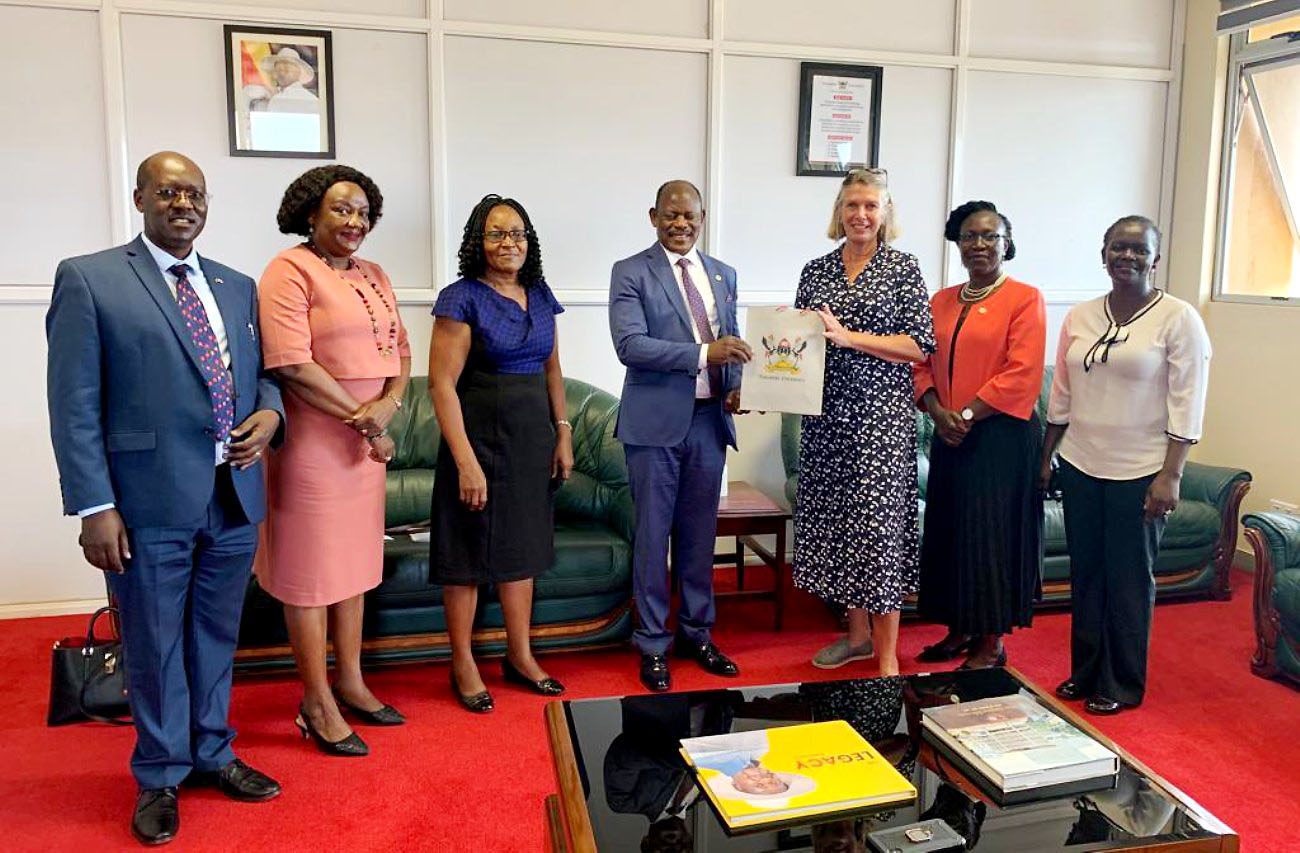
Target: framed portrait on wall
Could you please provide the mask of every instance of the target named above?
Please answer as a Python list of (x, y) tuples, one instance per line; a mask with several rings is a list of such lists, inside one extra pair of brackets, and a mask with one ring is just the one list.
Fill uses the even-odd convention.
[(796, 174), (800, 176), (820, 175), (844, 176), (853, 168), (878, 165), (881, 92), (883, 67), (873, 66), (802, 62), (796, 146)]
[(332, 55), (331, 32), (325, 31), (224, 25), (227, 90), (229, 146), (231, 156), (288, 157), (331, 159), (335, 157)]

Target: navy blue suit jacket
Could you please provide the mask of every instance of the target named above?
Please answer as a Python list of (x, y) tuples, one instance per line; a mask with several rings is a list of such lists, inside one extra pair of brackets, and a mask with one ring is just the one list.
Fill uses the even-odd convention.
[[(197, 353), (176, 301), (140, 237), (126, 245), (60, 262), (46, 322), (48, 349), (47, 392), (52, 441), (59, 471), (64, 513), (69, 513), (114, 502), (128, 528), (183, 526), (203, 519), (214, 490), (214, 428), (211, 398), (199, 366)], [(280, 412), (283, 435), (283, 411), (278, 384), (262, 369), (256, 289), (252, 278), (201, 256), (199, 261), (226, 327), (235, 395), (235, 426), (259, 408)], [(246, 517), (255, 524), (266, 515), (261, 462), (241, 471), (232, 468), (232, 478)]]
[[(611, 333), (618, 358), (627, 367), (615, 435), (626, 444), (663, 447), (673, 446), (684, 440), (692, 420), (699, 363), (699, 346), (693, 334), (693, 322), (662, 246), (657, 243), (641, 252), (614, 264), (611, 274), (609, 313)], [(736, 271), (726, 264), (699, 251), (699, 256), (715, 299), (719, 323), (719, 337), (738, 334), (736, 311)], [(729, 391), (740, 387), (741, 366), (723, 364), (723, 387)], [(730, 445), (736, 447), (736, 434), (731, 414), (723, 412)], [(697, 288), (703, 283), (692, 277)]]

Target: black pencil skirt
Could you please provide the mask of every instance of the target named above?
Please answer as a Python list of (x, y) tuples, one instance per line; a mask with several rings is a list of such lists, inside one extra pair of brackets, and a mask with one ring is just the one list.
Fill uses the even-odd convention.
[(458, 468), (444, 439), (439, 447), (431, 511), (430, 580), (441, 584), (473, 585), (514, 581), (534, 577), (552, 566), (554, 549), (553, 494), (551, 472), (555, 438), (544, 374), (498, 374), (467, 368), (457, 387), (468, 438), (487, 480), (487, 501), (483, 511), (471, 511), (460, 501)]
[(1003, 634), (1031, 623), (1033, 604), (1040, 598), (1043, 557), (1043, 504), (1037, 481), (1041, 448), (1041, 425), (1035, 414), (1027, 422), (1007, 415), (995, 415), (975, 423), (959, 447), (949, 447), (935, 434), (932, 440), (922, 546), (918, 609), (921, 615), (963, 634)]

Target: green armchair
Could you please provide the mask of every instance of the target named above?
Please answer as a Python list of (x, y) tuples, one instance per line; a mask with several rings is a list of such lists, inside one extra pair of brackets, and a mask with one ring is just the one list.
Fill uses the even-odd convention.
[[(1168, 520), (1155, 567), (1157, 597), (1206, 596), (1224, 600), (1230, 597), (1229, 572), (1236, 547), (1240, 504), (1250, 487), (1251, 477), (1247, 471), (1188, 462), (1184, 474), (1179, 505)], [(1045, 506), (1044, 605), (1065, 604), (1070, 600), (1069, 561), (1061, 503), (1050, 499)], [(785, 493), (793, 508), (797, 492), (801, 417), (783, 414), (781, 450), (786, 476)], [(929, 453), (933, 425), (928, 415), (916, 413), (918, 480), (921, 518), (924, 524), (926, 486), (929, 470)], [(1053, 372), (1050, 366), (1045, 374), (1037, 406), (1039, 418), (1044, 421)]]
[(1243, 519), (1245, 534), (1254, 554), (1254, 617), (1257, 646), (1251, 665), (1254, 674), (1269, 678), (1281, 675), (1300, 684), (1300, 518), (1271, 512), (1247, 514)]
[[(573, 426), (575, 466), (571, 479), (556, 493), (555, 563), (535, 581), (532, 631), (534, 648), (591, 647), (619, 644), (631, 635), (631, 545), (634, 517), (622, 447), (613, 435), (618, 399), (579, 380), (565, 380), (567, 418)], [(395, 531), (384, 544), (383, 582), (366, 595), (363, 631), (363, 658), (368, 662), (428, 659), (450, 656), (440, 586), (428, 582), (429, 544)], [(386, 527), (416, 526), (430, 518), (435, 462), (440, 435), (425, 377), (412, 377), (401, 407), (388, 428), (397, 448), (387, 472)], [(236, 663), (243, 670), (282, 668), (292, 663), (280, 607), (252, 579), (246, 599)], [(474, 641), (477, 652), (491, 655), (505, 650), (504, 620), (493, 589), (482, 593)]]

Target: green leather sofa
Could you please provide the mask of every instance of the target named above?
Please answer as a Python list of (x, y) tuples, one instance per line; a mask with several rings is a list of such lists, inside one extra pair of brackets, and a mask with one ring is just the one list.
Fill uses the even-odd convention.
[[(623, 451), (613, 432), (619, 401), (611, 395), (575, 379), (565, 382), (567, 418), (572, 424), (575, 461), (573, 476), (556, 494), (555, 564), (535, 581), (532, 635), (534, 648), (591, 647), (619, 644), (631, 636), (631, 546), (634, 518)], [(428, 583), (428, 543), (413, 541), (408, 534), (395, 534), (385, 544), (383, 582), (366, 595), (363, 634), (363, 658), (369, 662), (429, 659), (449, 656), (440, 585)], [(392, 528), (428, 521), (439, 433), (425, 377), (413, 377), (390, 428), (397, 450), (387, 472), (386, 525)], [(241, 670), (278, 668), (293, 664), (280, 608), (252, 579), (246, 600), (236, 661)], [(488, 655), (505, 651), (503, 617), (492, 588), (482, 590), (475, 639), (476, 650)]]
[[(1250, 488), (1251, 476), (1247, 471), (1188, 462), (1185, 469), (1179, 505), (1169, 517), (1155, 569), (1158, 597), (1207, 595), (1221, 600), (1231, 597), (1228, 574), (1237, 543), (1239, 503)], [(1045, 507), (1044, 605), (1065, 604), (1070, 600), (1069, 565), (1061, 503), (1049, 499)], [(794, 507), (797, 486), (801, 416), (782, 415), (782, 456), (787, 477), (785, 495)], [(917, 455), (921, 517), (924, 524), (925, 492), (929, 469), (928, 457), (933, 426), (928, 414), (917, 413)], [(1037, 407), (1039, 418), (1044, 421), (1053, 370), (1049, 367), (1044, 378)]]
[(1282, 675), (1300, 684), (1300, 518), (1278, 513), (1262, 512), (1247, 514), (1243, 519), (1245, 534), (1254, 554), (1254, 614), (1257, 648), (1251, 663), (1253, 673), (1268, 678)]

